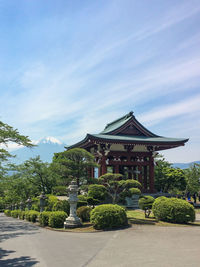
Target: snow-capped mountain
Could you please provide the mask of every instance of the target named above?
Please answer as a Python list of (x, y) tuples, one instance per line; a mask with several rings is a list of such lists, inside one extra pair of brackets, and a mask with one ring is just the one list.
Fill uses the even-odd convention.
[(16, 150), (14, 150), (13, 149), (12, 154), (17, 156), (16, 157), (12, 159), (12, 162), (19, 164), (31, 158), (35, 157), (39, 155), (42, 161), (47, 162), (51, 162), (53, 157), (54, 153), (62, 152), (65, 151), (65, 147), (64, 149), (65, 144), (53, 137), (46, 137), (37, 141), (33, 141), (34, 144), (37, 145), (37, 146), (33, 148), (29, 148), (23, 147)]
[(43, 138), (39, 140), (34, 142), (34, 144), (38, 145), (39, 144), (57, 144), (62, 145), (62, 142), (57, 139), (53, 137), (47, 137)]

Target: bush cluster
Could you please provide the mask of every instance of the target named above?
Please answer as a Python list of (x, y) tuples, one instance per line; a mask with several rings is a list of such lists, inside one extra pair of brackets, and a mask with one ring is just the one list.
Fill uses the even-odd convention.
[(55, 228), (63, 228), (65, 219), (66, 219), (67, 215), (68, 214), (63, 211), (54, 211), (56, 212), (51, 212), (50, 216), (49, 217), (48, 223), (50, 227)]
[(195, 211), (193, 206), (186, 201), (181, 199), (174, 198), (158, 197), (154, 202), (152, 208), (155, 217), (159, 220), (175, 223), (184, 223), (193, 222), (195, 219)]
[(25, 211), (20, 211), (19, 214), (19, 219), (24, 220), (25, 218)]
[(92, 209), (91, 207), (85, 206), (81, 206), (83, 207), (79, 207), (77, 210), (77, 213), (78, 217), (83, 221), (81, 222), (86, 222), (90, 221), (90, 213)]
[(10, 217), (11, 215), (11, 210), (4, 210), (4, 213), (5, 215)]
[(31, 211), (25, 211), (25, 218), (27, 221), (34, 222), (34, 224), (39, 216), (39, 212), (34, 210), (29, 210)]
[(12, 210), (11, 212), (11, 216), (14, 218), (18, 218), (19, 216), (20, 210)]
[(42, 226), (48, 226), (49, 218), (49, 217), (52, 212), (50, 211), (44, 211), (40, 213), (39, 216), (39, 224)]
[(120, 227), (127, 225), (127, 217), (125, 209), (119, 206), (120, 205), (107, 204), (103, 204), (105, 205), (100, 205), (93, 209), (90, 214), (90, 220), (93, 225), (95, 229), (110, 229)]

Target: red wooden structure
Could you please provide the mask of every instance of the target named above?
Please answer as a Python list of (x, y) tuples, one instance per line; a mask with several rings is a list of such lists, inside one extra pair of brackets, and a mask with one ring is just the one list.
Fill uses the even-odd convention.
[[(154, 185), (154, 157), (157, 151), (183, 146), (189, 139), (168, 138), (159, 136), (149, 131), (141, 124), (137, 120), (131, 112), (126, 115), (108, 124), (102, 132), (98, 134), (87, 134), (85, 138), (80, 142), (68, 147), (67, 149), (78, 147), (83, 148), (92, 153), (100, 166), (98, 173), (98, 177), (108, 172), (119, 173), (123, 174), (126, 178), (139, 180), (143, 187), (142, 192), (155, 192)], [(94, 170), (91, 170), (91, 176), (94, 177)]]

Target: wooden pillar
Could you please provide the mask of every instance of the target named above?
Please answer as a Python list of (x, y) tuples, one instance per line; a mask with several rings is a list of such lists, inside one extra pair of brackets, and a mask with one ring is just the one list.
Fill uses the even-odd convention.
[(154, 159), (151, 155), (150, 157), (149, 166), (149, 182), (150, 192), (153, 193), (155, 191), (154, 186)]
[(128, 179), (132, 179), (131, 166), (128, 166)]
[(91, 178), (94, 178), (94, 167), (91, 167)]
[(106, 174), (107, 170), (106, 161), (106, 156), (104, 155), (102, 155), (101, 166), (101, 175), (102, 175)]
[(115, 173), (119, 173), (119, 165), (115, 165), (114, 168), (115, 168), (114, 171)]
[(138, 179), (141, 184), (143, 184), (142, 177), (142, 166), (140, 165), (139, 164), (138, 169), (140, 172), (138, 176)]
[(147, 190), (147, 166), (144, 166), (144, 175), (143, 184), (144, 192), (148, 191)]

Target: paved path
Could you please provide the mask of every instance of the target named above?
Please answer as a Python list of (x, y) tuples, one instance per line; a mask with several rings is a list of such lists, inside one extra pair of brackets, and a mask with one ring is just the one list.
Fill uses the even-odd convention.
[(0, 216), (0, 267), (28, 267), (32, 266), (39, 267), (102, 267), (106, 266), (111, 267), (141, 267), (151, 266), (160, 267), (196, 267), (200, 266), (200, 227), (196, 226), (192, 227), (160, 227), (148, 225), (137, 225), (125, 230), (94, 233), (82, 233), (56, 232), (40, 228), (30, 223), (7, 217), (2, 214)]

